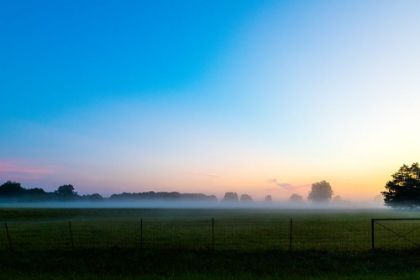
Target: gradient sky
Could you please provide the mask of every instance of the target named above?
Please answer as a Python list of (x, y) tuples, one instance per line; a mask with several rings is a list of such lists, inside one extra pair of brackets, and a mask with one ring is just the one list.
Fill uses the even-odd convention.
[(51, 192), (64, 184), (72, 184), (80, 195), (96, 192), (106, 196), (119, 192), (172, 191), (215, 194), (220, 200), (226, 191), (250, 194), (257, 201), (269, 194), (276, 200), (287, 199), (295, 192), (307, 198), (311, 183), (328, 180), (335, 193), (345, 199), (371, 201), (384, 187), (401, 165), (420, 161), (420, 1), (357, 0), (353, 1), (200, 1), (41, 1), (2, 0), (0, 4), (0, 183), (10, 180), (21, 182), (24, 188), (39, 187)]

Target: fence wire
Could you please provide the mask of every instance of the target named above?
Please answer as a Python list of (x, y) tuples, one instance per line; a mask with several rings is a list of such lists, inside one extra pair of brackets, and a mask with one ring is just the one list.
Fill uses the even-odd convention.
[(409, 249), (416, 248), (420, 247), (420, 220), (401, 220), (397, 222), (394, 220), (386, 220), (374, 219), (374, 235), (375, 249), (384, 249), (388, 250), (403, 249)]
[[(241, 223), (216, 221), (211, 220), (188, 222), (163, 222), (138, 220), (138, 222), (129, 221), (125, 222), (82, 221), (62, 222), (24, 222), (8, 223), (0, 232), (0, 251), (12, 250), (27, 251), (65, 249), (93, 249), (116, 248), (139, 249), (232, 250), (294, 250), (358, 251), (371, 250), (371, 223), (328, 222), (299, 222), (294, 221), (274, 222), (245, 222)], [(375, 236), (376, 248), (395, 249), (404, 249), (416, 247), (420, 242), (420, 221), (414, 222), (388, 222), (381, 221), (383, 228), (380, 224), (375, 225)]]
[(294, 250), (324, 250), (347, 251), (361, 251), (370, 249), (371, 241), (370, 225), (367, 223), (360, 223), (356, 224), (345, 222), (293, 222), (293, 241), (292, 245)]

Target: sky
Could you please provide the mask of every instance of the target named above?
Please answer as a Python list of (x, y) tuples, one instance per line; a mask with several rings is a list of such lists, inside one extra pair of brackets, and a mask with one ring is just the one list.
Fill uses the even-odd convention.
[(50, 192), (65, 184), (72, 184), (79, 194), (99, 193), (104, 196), (123, 192), (172, 191), (216, 195), (220, 200), (227, 191), (250, 195), (257, 201), (270, 194), (276, 200), (286, 200), (294, 193), (307, 197), (313, 183), (324, 180), (330, 183), (335, 194), (349, 200), (372, 201), (403, 163), (409, 165), (420, 160), (420, 12), (420, 1), (355, 0), (347, 1), (192, 0), (116, 1), (22, 1), (2, 0), (0, 6), (0, 183), (10, 180), (20, 182), (24, 188), (40, 187)]

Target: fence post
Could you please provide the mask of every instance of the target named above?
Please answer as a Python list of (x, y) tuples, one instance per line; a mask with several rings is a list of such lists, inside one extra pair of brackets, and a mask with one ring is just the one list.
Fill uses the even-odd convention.
[(143, 228), (142, 224), (142, 220), (141, 218), (140, 225), (140, 248), (142, 251), (143, 247), (143, 232), (142, 228)]
[(289, 234), (289, 251), (292, 251), (292, 219), (290, 219)]
[(5, 223), (6, 231), (8, 239), (10, 250), (11, 251), (13, 251), (12, 245), (9, 232), (8, 228), (7, 223)]
[(374, 251), (374, 219), (371, 219), (371, 237), (372, 251)]
[(72, 231), (71, 223), (69, 220), (69, 227), (70, 239), (72, 247), (73, 251), (74, 249), (74, 245)]
[(212, 249), (213, 251), (215, 247), (214, 238), (214, 218), (212, 218)]

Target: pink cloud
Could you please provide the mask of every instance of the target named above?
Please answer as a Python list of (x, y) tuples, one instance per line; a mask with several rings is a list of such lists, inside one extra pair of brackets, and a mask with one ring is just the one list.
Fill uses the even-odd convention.
[(280, 191), (280, 189), (278, 188), (269, 188), (267, 189), (266, 190), (266, 191), (270, 191), (271, 192), (276, 191)]
[(35, 167), (31, 164), (20, 162), (0, 161), (0, 178), (4, 178), (6, 180), (32, 180), (41, 178), (45, 175), (56, 173), (53, 169), (49, 168), (39, 167)]
[(54, 172), (53, 170), (44, 168), (35, 168), (22, 165), (19, 165), (0, 161), (0, 172), (14, 172), (21, 173), (40, 174), (53, 174)]
[(277, 183), (279, 182), (275, 179), (270, 179), (266, 182), (271, 183), (272, 183), (276, 185), (285, 190), (290, 191), (294, 191), (298, 189), (303, 188), (311, 187), (311, 184), (299, 185), (294, 185), (287, 183)]

